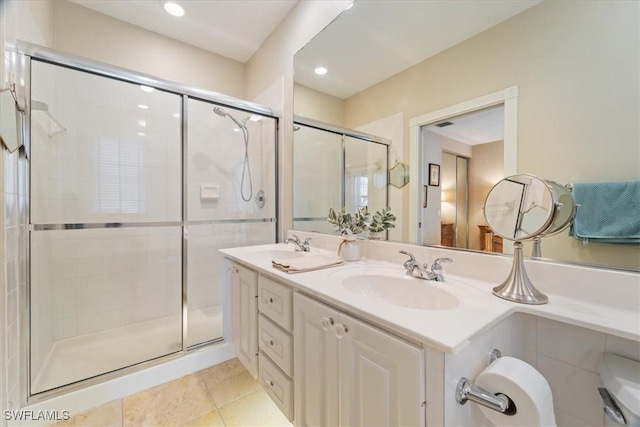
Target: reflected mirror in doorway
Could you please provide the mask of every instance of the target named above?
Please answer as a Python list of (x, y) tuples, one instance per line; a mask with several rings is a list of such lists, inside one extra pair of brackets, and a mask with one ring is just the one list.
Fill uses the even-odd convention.
[(389, 174), (389, 183), (393, 186), (397, 188), (401, 188), (409, 183), (409, 166), (405, 164), (400, 162), (396, 162), (396, 164), (390, 169)]

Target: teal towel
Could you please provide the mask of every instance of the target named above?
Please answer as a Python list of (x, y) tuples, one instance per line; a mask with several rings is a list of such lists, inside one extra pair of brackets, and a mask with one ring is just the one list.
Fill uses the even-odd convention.
[(579, 183), (574, 184), (572, 193), (576, 203), (579, 205), (575, 219), (569, 230), (569, 234), (577, 239), (588, 242), (612, 243), (617, 244), (640, 244), (640, 180), (635, 181)]

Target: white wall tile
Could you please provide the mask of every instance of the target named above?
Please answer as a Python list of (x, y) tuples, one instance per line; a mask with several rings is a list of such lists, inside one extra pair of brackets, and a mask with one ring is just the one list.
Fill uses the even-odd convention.
[(548, 381), (552, 391), (555, 408), (562, 411), (591, 425), (602, 426), (604, 422), (604, 415), (602, 411), (602, 401), (597, 389), (602, 385), (599, 375), (538, 354), (537, 360), (538, 366), (537, 368)]
[(602, 426), (599, 424), (595, 425), (593, 424), (589, 424), (583, 420), (572, 416), (562, 410), (556, 409), (555, 413), (556, 419), (556, 423), (557, 427), (597, 427)]
[(611, 353), (628, 358), (633, 360), (640, 361), (640, 342), (634, 341), (629, 340), (615, 336), (607, 335), (606, 338), (606, 352)]
[(538, 353), (574, 366), (596, 373), (598, 372), (598, 363), (605, 349), (605, 334), (584, 328), (542, 318), (538, 318), (537, 325), (537, 347)]

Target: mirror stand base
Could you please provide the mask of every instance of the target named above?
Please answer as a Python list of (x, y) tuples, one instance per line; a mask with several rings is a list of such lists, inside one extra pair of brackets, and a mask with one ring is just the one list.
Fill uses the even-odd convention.
[(508, 277), (500, 286), (493, 288), (493, 294), (501, 298), (514, 302), (526, 304), (539, 305), (548, 303), (548, 297), (537, 290), (532, 284), (525, 271), (522, 253), (522, 243), (517, 240), (514, 244), (514, 252), (512, 269)]

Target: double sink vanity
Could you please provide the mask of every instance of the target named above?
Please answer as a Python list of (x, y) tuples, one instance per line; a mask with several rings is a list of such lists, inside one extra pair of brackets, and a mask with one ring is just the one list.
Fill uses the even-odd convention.
[[(337, 237), (304, 233), (303, 237), (314, 236), (310, 252), (295, 251), (293, 245), (275, 244), (222, 250), (231, 271), (232, 318), (233, 340), (238, 357), (290, 420), (301, 426), (358, 425), (424, 426), (429, 425), (482, 425), (485, 421), (475, 405), (460, 405), (455, 402), (455, 386), (460, 377), (473, 378), (489, 364), (489, 356), (493, 348), (499, 348), (504, 354), (527, 359), (530, 328), (537, 318), (545, 318), (634, 342), (640, 341), (638, 274), (540, 262), (529, 263), (527, 267), (537, 286), (549, 295), (550, 303), (543, 305), (521, 305), (492, 296), (491, 289), (508, 274), (510, 261), (508, 257), (384, 242), (363, 241), (365, 258), (339, 266), (290, 275), (272, 267), (272, 261), (334, 254), (341, 240)], [(414, 252), (417, 261), (430, 263), (438, 257), (453, 257), (453, 263), (445, 265), (442, 282), (416, 278), (406, 273), (407, 256), (399, 251)], [(611, 292), (626, 292), (624, 296), (611, 297)], [(611, 284), (608, 290), (602, 286), (602, 279)]]

